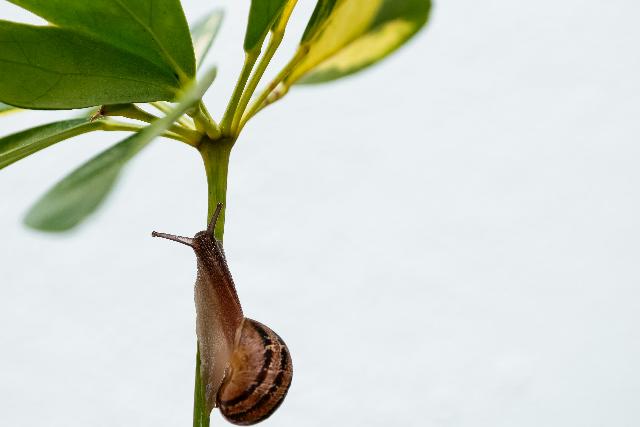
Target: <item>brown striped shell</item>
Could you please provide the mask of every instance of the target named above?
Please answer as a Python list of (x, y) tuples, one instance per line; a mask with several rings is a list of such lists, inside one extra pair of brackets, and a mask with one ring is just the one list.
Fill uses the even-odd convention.
[(277, 334), (266, 326), (256, 321), (245, 318), (231, 358), (228, 372), (218, 392), (217, 399), (217, 405), (225, 418), (230, 422), (237, 425), (252, 425), (264, 420), (274, 413), (283, 401), (291, 384), (292, 376), (292, 361), (287, 346)]

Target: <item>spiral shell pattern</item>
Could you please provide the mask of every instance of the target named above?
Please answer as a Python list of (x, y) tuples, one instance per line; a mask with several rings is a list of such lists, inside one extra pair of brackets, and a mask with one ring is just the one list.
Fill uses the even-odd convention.
[(217, 405), (225, 418), (230, 422), (237, 425), (252, 425), (264, 420), (274, 413), (284, 400), (292, 381), (292, 361), (287, 346), (277, 334), (266, 326), (258, 322), (247, 318), (243, 324), (240, 336), (231, 359), (229, 370), (218, 393)]

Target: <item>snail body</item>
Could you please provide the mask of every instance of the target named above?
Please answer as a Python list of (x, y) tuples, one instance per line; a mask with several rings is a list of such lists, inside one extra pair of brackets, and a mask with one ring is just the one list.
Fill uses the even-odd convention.
[(168, 239), (192, 247), (197, 257), (197, 276), (195, 288), (196, 326), (201, 363), (201, 376), (205, 385), (205, 396), (208, 412), (217, 407), (229, 422), (239, 425), (253, 425), (269, 417), (283, 402), (292, 381), (292, 363), (289, 351), (283, 340), (273, 331), (261, 323), (244, 316), (221, 242), (216, 240), (212, 233), (223, 205), (219, 204), (208, 228), (191, 238), (153, 232), (153, 236)]

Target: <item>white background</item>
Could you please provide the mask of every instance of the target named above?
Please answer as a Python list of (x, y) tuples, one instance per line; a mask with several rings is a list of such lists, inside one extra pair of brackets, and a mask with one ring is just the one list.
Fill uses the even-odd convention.
[[(285, 338), (294, 356), (294, 383), (285, 404), (264, 426), (355, 426), (628, 427), (640, 425), (640, 271), (639, 183), (640, 3), (630, 0), (494, 1), (455, 0), (438, 2), (430, 27), (407, 47), (375, 69), (334, 84), (299, 89), (252, 121), (234, 151), (231, 163), (226, 250), (247, 315), (268, 324)], [(31, 232), (20, 224), (29, 205), (61, 176), (123, 135), (90, 135), (60, 144), (1, 171), (0, 178), (0, 424), (7, 426), (189, 426), (191, 418), (195, 342), (193, 296), (195, 260), (188, 248), (150, 238), (151, 229), (190, 235), (203, 228), (206, 207), (204, 175), (197, 152), (163, 139), (142, 153), (131, 165), (107, 206), (75, 233), (60, 237)], [(217, 5), (227, 8), (226, 23), (208, 61), (220, 64), (221, 76), (205, 99), (219, 117), (243, 60), (241, 48), (248, 1), (183, 1), (191, 21)], [(2, 135), (69, 114), (20, 113), (1, 119)], [(302, 0), (277, 65), (289, 58), (314, 2)], [(1, 18), (33, 21), (15, 6), (1, 2)], [(216, 413), (212, 425), (223, 425)]]

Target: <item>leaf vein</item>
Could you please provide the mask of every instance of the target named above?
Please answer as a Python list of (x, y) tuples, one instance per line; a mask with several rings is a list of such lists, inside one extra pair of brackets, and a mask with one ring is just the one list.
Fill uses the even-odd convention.
[[(153, 41), (157, 46), (159, 48), (160, 52), (165, 59), (174, 70), (183, 75), (187, 75), (186, 74), (171, 55), (167, 51), (165, 47), (159, 40), (155, 32), (151, 27), (143, 22), (138, 15), (137, 15), (124, 3), (120, 0), (114, 0), (118, 5), (140, 25), (151, 37)], [(151, 3), (151, 7), (154, 5)]]
[[(27, 63), (31, 64), (31, 62), (24, 49), (20, 41), (16, 39), (15, 34), (13, 33), (9, 33), (13, 41), (18, 47)], [(9, 41), (8, 41), (9, 43), (11, 42)]]
[(51, 85), (41, 94), (25, 102), (32, 103), (40, 99), (41, 99), (52, 91), (54, 87), (56, 87), (64, 77), (63, 75), (58, 75), (58, 76), (55, 82)]
[(34, 64), (15, 61), (0, 58), (0, 62), (23, 66), (36, 69), (45, 72), (63, 76), (80, 76), (91, 77), (106, 78), (147, 84), (159, 88), (175, 92), (174, 88), (170, 86), (165, 86), (149, 81), (114, 75), (106, 75), (91, 73), (79, 73), (58, 71), (43, 67)]

